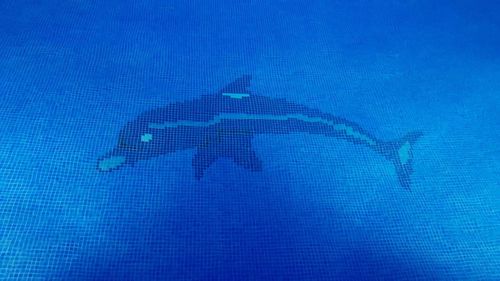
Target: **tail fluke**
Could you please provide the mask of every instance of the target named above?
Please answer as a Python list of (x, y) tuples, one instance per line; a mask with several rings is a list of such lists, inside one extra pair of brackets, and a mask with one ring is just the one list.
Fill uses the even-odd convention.
[(407, 189), (410, 189), (411, 181), (411, 175), (413, 171), (413, 147), (417, 140), (423, 136), (423, 132), (414, 132), (407, 135), (401, 139), (393, 142), (385, 143), (381, 146), (381, 153), (385, 155), (388, 159), (392, 161), (395, 167), (398, 178), (400, 185)]

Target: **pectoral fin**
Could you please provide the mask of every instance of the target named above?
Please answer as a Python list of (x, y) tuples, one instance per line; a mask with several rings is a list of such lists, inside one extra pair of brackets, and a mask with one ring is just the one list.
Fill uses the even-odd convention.
[(262, 171), (262, 163), (252, 148), (251, 143), (252, 136), (237, 134), (231, 135), (226, 134), (216, 142), (211, 143), (208, 145), (198, 147), (197, 151), (192, 161), (193, 168), (197, 179), (201, 179), (203, 176), (207, 168), (220, 158), (230, 158), (233, 162), (246, 169), (253, 171)]

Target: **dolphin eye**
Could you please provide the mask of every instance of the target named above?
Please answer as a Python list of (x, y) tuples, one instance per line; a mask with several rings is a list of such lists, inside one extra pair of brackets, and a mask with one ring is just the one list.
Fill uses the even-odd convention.
[(153, 137), (153, 135), (149, 133), (144, 133), (146, 134), (141, 135), (141, 141), (144, 142), (148, 142), (152, 141)]

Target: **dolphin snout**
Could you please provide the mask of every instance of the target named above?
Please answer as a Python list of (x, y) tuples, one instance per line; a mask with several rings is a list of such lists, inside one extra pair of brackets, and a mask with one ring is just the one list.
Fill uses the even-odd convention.
[(110, 171), (119, 167), (123, 165), (126, 161), (126, 157), (125, 156), (113, 155), (115, 156), (110, 156), (102, 159), (98, 161), (98, 169), (103, 172)]

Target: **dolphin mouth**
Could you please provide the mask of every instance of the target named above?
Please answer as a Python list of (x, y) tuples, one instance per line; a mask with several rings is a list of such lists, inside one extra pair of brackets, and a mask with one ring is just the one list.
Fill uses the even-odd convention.
[(112, 156), (104, 158), (98, 161), (98, 168), (100, 171), (107, 172), (118, 168), (123, 165), (126, 161), (126, 157), (117, 155), (116, 156)]

